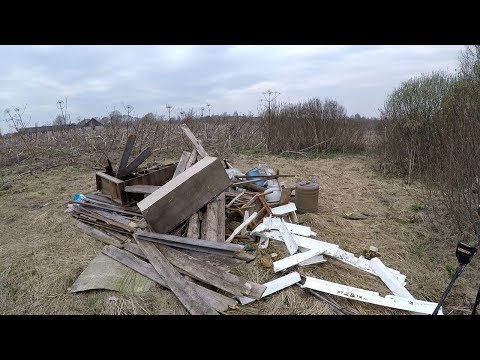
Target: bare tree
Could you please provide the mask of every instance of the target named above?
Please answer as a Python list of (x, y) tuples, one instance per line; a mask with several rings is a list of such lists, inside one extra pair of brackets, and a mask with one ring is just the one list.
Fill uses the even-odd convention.
[(168, 112), (168, 119), (170, 122), (171, 118), (171, 111), (173, 107), (173, 106), (168, 104), (167, 103), (166, 108)]
[(207, 103), (206, 105), (208, 109), (208, 115), (210, 118), (211, 114), (211, 104)]

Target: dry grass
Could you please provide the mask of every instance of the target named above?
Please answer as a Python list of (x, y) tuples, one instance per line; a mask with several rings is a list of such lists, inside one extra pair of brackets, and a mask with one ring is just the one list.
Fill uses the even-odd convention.
[[(13, 166), (4, 169), (6, 187), (0, 193), (0, 314), (187, 314), (172, 292), (156, 286), (151, 291), (138, 295), (121, 294), (111, 291), (94, 291), (70, 294), (67, 290), (86, 266), (102, 250), (102, 243), (76, 231), (70, 216), (63, 213), (66, 203), (75, 193), (95, 190), (94, 172), (87, 166), (65, 166), (18, 177), (26, 170)], [(283, 173), (302, 174), (297, 178), (286, 178), (288, 186), (301, 178), (309, 177), (317, 179), (320, 185), (319, 213), (301, 215), (300, 220), (314, 229), (320, 239), (338, 244), (344, 249), (359, 255), (371, 245), (377, 246), (383, 262), (407, 275), (407, 289), (418, 299), (437, 301), (448, 281), (446, 266), (455, 266), (454, 250), (456, 239), (451, 236), (445, 218), (435, 222), (427, 221), (428, 210), (418, 210), (417, 204), (421, 203), (420, 190), (414, 185), (407, 186), (401, 180), (384, 178), (373, 171), (373, 161), (364, 156), (343, 156), (330, 159), (297, 160), (270, 156), (252, 156), (239, 155), (230, 157), (234, 165), (245, 170), (261, 162), (280, 169)], [(229, 312), (233, 314), (333, 314), (328, 305), (305, 292), (296, 285), (277, 294)], [(383, 296), (389, 293), (381, 281), (373, 276), (330, 259), (327, 263), (298, 268), (299, 273), (380, 292)], [(455, 285), (443, 308), (445, 313), (463, 313), (474, 300), (478, 284), (479, 260), (475, 259)], [(254, 261), (233, 271), (251, 280), (262, 283), (278, 277), (272, 270), (261, 267), (258, 256)], [(352, 308), (361, 314), (403, 314), (405, 312), (334, 297), (340, 305)], [(272, 240), (268, 248), (258, 255), (276, 252), (280, 258), (287, 255), (284, 244)], [(364, 220), (356, 221), (343, 219), (342, 212), (359, 211), (373, 215)], [(167, 163), (176, 159), (161, 159)]]

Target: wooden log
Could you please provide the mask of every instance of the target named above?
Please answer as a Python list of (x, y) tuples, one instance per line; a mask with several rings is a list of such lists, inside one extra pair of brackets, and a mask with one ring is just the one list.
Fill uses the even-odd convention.
[(160, 187), (161, 186), (147, 185), (132, 185), (130, 186), (125, 186), (125, 192), (130, 193), (150, 194), (159, 189)]
[(184, 171), (186, 170), (186, 168), (187, 162), (188, 162), (191, 155), (191, 153), (186, 151), (183, 151), (177, 166), (174, 175), (173, 173), (173, 178), (174, 178)]
[(182, 222), (186, 220), (210, 201), (221, 193), (229, 186), (230, 182), (228, 177), (221, 163), (217, 158), (211, 157), (206, 157), (176, 177), (148, 196), (137, 204), (151, 228), (158, 233), (167, 233), (173, 229)]
[(122, 156), (120, 160), (116, 174), (116, 177), (121, 177), (125, 175), (126, 175), (126, 167), (134, 145), (136, 138), (136, 136), (132, 134), (133, 135), (129, 135), (123, 152)]
[(205, 300), (195, 289), (190, 283), (186, 281), (155, 245), (146, 241), (138, 240), (138, 244), (154, 268), (168, 287), (176, 296), (179, 300), (192, 315), (214, 315), (218, 314), (216, 310), (208, 304)]
[(133, 160), (126, 166), (125, 172), (124, 176), (129, 174), (135, 170), (139, 166), (152, 154), (152, 151), (150, 147), (149, 147), (144, 150)]
[[(201, 158), (207, 157), (208, 155), (201, 144), (200, 143), (195, 136), (191, 131), (186, 124), (181, 124), (180, 127), (191, 142), (198, 153), (198, 156)], [(223, 164), (222, 167), (223, 169)]]
[(113, 245), (120, 248), (123, 247), (123, 243), (121, 241), (114, 237), (90, 225), (81, 222), (77, 220), (75, 220), (75, 225), (84, 233), (104, 243), (111, 245)]
[[(101, 251), (106, 255), (116, 260), (126, 266), (136, 271), (150, 279), (156, 282), (160, 285), (168, 289), (169, 288), (165, 282), (152, 265), (132, 255), (125, 251), (116, 248), (112, 246), (107, 246)], [(213, 291), (197, 284), (191, 281), (187, 280), (193, 287), (196, 291), (211, 307), (220, 312), (224, 312), (229, 308), (235, 308), (237, 304), (235, 300)]]
[(182, 253), (181, 252), (169, 247), (157, 244), (156, 246), (160, 249), (167, 259), (183, 273), (187, 275), (225, 291), (236, 296), (241, 296), (246, 295), (255, 299), (259, 299), (265, 290), (266, 286), (252, 282), (240, 277), (223, 271), (209, 264)]

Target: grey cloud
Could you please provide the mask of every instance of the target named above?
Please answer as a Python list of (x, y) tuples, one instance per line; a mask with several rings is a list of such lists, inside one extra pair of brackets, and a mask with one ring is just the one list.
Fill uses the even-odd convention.
[[(137, 116), (149, 112), (166, 113), (165, 103), (175, 105), (174, 113), (192, 108), (197, 111), (209, 101), (214, 113), (239, 111), (256, 113), (262, 93), (269, 88), (282, 92), (278, 100), (295, 102), (313, 97), (327, 97), (337, 99), (353, 114), (375, 115), (378, 108), (382, 106), (386, 95), (402, 81), (419, 74), (438, 70), (455, 71), (461, 46), (299, 46), (292, 45), (277, 46), (198, 46), (67, 46), (0, 46), (0, 108), (28, 103), (26, 114), (31, 115), (32, 123), (49, 124), (57, 114), (56, 101), (67, 96), (72, 119), (79, 117), (103, 116), (115, 108), (121, 110), (123, 102), (133, 105)], [(0, 122), (2, 133), (7, 130), (6, 123)]]

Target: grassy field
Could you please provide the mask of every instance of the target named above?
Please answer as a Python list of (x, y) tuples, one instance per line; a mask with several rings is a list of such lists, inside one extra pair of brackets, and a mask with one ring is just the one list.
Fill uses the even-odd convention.
[[(75, 193), (95, 190), (95, 178), (89, 164), (78, 165), (72, 164), (44, 170), (38, 169), (28, 173), (27, 168), (16, 165), (1, 169), (4, 175), (0, 190), (0, 314), (186, 314), (184, 308), (170, 291), (155, 286), (148, 292), (139, 295), (121, 294), (110, 291), (94, 291), (70, 294), (67, 290), (87, 265), (103, 249), (101, 243), (77, 231), (69, 214), (64, 213), (65, 206)], [(299, 220), (318, 233), (318, 238), (339, 245), (344, 249), (359, 255), (371, 245), (378, 247), (381, 259), (386, 265), (397, 269), (407, 276), (407, 288), (416, 299), (436, 301), (447, 284), (451, 273), (456, 264), (454, 252), (457, 239), (451, 236), (448, 219), (441, 216), (432, 220), (428, 210), (423, 206), (420, 188), (415, 184), (406, 186), (402, 179), (386, 178), (374, 170), (375, 164), (371, 158), (361, 155), (332, 156), (318, 159), (291, 158), (268, 156), (235, 155), (229, 158), (233, 165), (244, 170), (262, 162), (285, 173), (296, 174), (296, 178), (285, 178), (287, 186), (302, 178), (315, 178), (320, 184), (319, 213), (299, 215)], [(231, 314), (333, 314), (327, 305), (295, 286), (262, 300), (232, 311)], [(328, 258), (327, 263), (298, 268), (299, 273), (371, 290), (387, 295), (389, 291), (378, 278)], [(479, 283), (478, 275), (480, 261), (474, 259), (454, 287), (444, 306), (444, 314), (466, 314), (474, 300)], [(259, 260), (262, 255), (275, 252), (281, 256), (287, 255), (284, 245), (272, 240), (267, 250), (257, 250), (257, 259), (232, 271), (260, 284), (278, 277), (272, 270), (263, 268)], [(405, 312), (362, 303), (342, 298), (334, 298), (338, 303), (353, 309), (360, 314), (404, 314)], [(370, 215), (366, 220), (346, 220), (342, 214), (358, 210)], [(177, 158), (159, 158), (166, 163)]]

